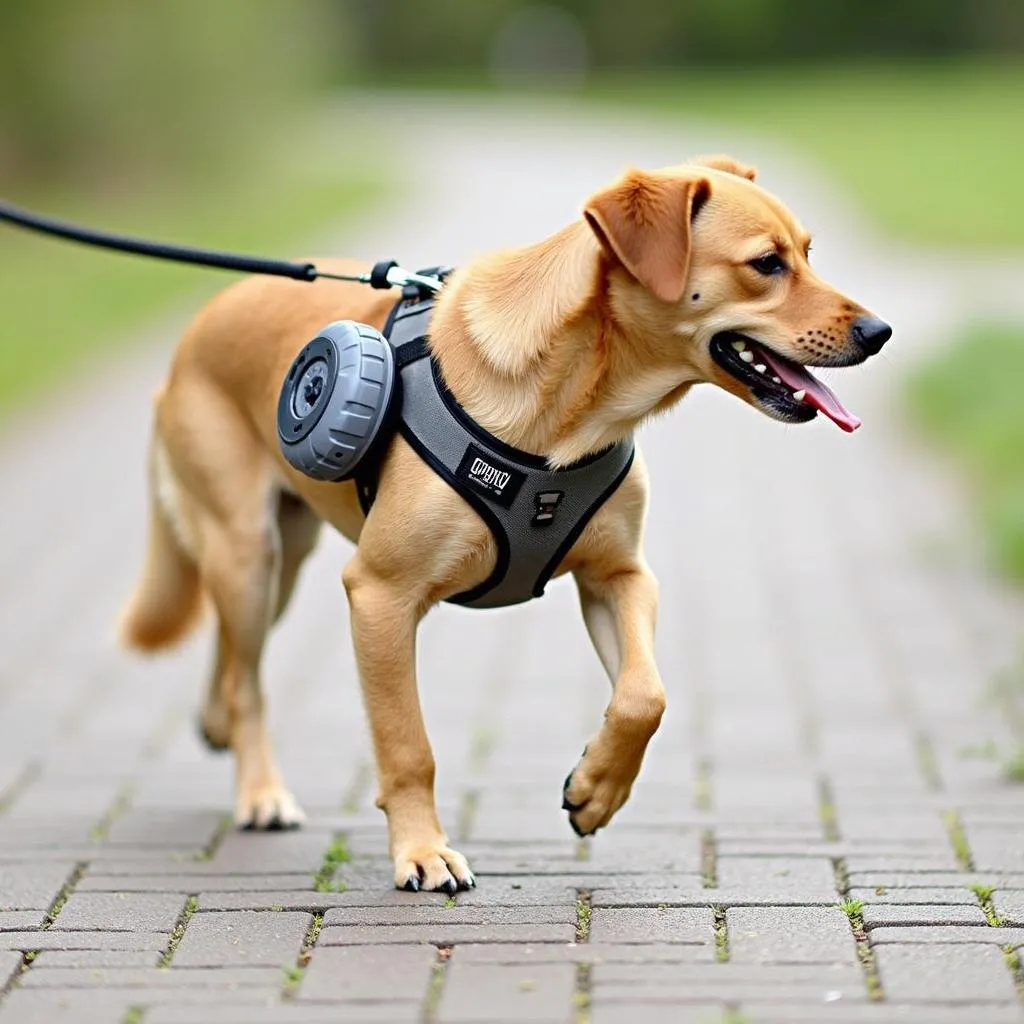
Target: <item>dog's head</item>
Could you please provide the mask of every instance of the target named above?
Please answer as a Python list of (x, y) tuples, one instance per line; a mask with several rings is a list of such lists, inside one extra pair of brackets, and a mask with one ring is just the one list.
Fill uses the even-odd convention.
[(583, 213), (610, 259), (609, 292), (614, 315), (626, 327), (654, 343), (653, 356), (667, 367), (678, 366), (688, 381), (711, 381), (773, 418), (792, 423), (808, 421), (821, 411), (847, 432), (860, 424), (827, 387), (807, 370), (808, 366), (837, 367), (854, 365), (877, 353), (893, 333), (887, 324), (819, 278), (807, 262), (811, 239), (782, 202), (754, 183), (756, 171), (726, 156), (714, 156), (655, 172), (629, 170), (619, 181), (589, 198)]

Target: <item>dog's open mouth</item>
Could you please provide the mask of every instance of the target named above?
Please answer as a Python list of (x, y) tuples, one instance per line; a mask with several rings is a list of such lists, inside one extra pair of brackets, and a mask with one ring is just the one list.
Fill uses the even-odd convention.
[(727, 331), (715, 335), (710, 344), (711, 356), (720, 367), (748, 387), (762, 408), (776, 418), (789, 422), (807, 422), (820, 411), (845, 431), (852, 432), (861, 425), (861, 421), (846, 409), (832, 390), (814, 376), (802, 365), (777, 353), (761, 343), (736, 332)]

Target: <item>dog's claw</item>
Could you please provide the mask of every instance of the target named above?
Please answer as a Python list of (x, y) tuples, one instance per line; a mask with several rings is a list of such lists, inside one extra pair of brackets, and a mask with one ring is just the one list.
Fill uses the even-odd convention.
[(449, 876), (439, 887), (439, 891), (442, 891), (450, 895), (454, 895), (459, 890), (459, 885), (453, 877)]
[(582, 804), (578, 805), (572, 802), (568, 797), (568, 791), (571, 785), (573, 777), (573, 772), (569, 772), (563, 784), (563, 788), (562, 809), (571, 813), (582, 809)]
[(414, 875), (410, 875), (406, 880), (402, 888), (406, 891), (413, 892), (418, 892), (420, 889), (420, 881), (418, 877)]
[(475, 888), (477, 883), (475, 877), (471, 873), (466, 879), (460, 880), (459, 879), (457, 887), (459, 891), (466, 891)]
[(206, 748), (212, 752), (217, 753), (225, 752), (230, 749), (230, 744), (219, 735), (215, 737), (213, 733), (201, 719), (197, 723), (197, 732), (200, 739)]

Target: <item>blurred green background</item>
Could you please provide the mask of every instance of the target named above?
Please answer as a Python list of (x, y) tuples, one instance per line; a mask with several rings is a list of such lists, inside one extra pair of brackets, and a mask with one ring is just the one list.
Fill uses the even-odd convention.
[[(0, 4), (0, 194), (11, 200), (121, 231), (284, 257), (357, 211), (388, 200), (384, 169), (345, 160), (337, 97), (349, 88), (520, 93), (536, 103), (556, 89), (563, 101), (647, 110), (750, 129), (787, 145), (843, 185), (877, 227), (902, 243), (965, 257), (1024, 259), (1024, 206), (1018, 195), (1024, 155), (1024, 3), (990, 0), (562, 0), (541, 4), (510, 0), (321, 0), (12, 0)], [(134, 329), (225, 284), (225, 276), (84, 250), (0, 229), (0, 415), (43, 373), (31, 339), (48, 337), (47, 373), (58, 363), (71, 373), (99, 351), (129, 340)], [(1024, 581), (1024, 417), (1016, 383), (1024, 383), (1024, 333), (1017, 324), (974, 328), (911, 381), (908, 408), (919, 424), (969, 470), (1000, 566)], [(326, 137), (321, 116), (330, 104), (335, 127)]]

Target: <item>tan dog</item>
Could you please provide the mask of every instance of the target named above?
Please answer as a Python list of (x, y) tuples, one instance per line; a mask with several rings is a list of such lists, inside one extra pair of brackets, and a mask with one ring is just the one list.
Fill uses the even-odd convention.
[[(194, 624), (205, 593), (218, 613), (218, 650), (201, 727), (212, 746), (232, 748), (237, 761), (236, 822), (244, 827), (269, 828), (298, 825), (303, 815), (281, 778), (264, 724), (260, 686), (260, 658), (268, 630), (288, 604), (299, 570), (325, 520), (359, 546), (344, 571), (356, 657), (376, 754), (381, 807), (387, 815), (396, 886), (449, 891), (474, 884), (466, 858), (450, 848), (434, 807), (434, 761), (420, 712), (414, 658), (416, 625), (432, 605), (487, 578), (497, 555), (492, 535), (477, 514), (396, 435), (383, 462), (377, 501), (364, 521), (353, 483), (319, 483), (290, 468), (280, 453), (275, 416), (281, 383), (296, 353), (327, 323), (345, 317), (381, 327), (396, 295), (354, 284), (248, 278), (222, 292), (195, 319), (176, 352), (169, 378), (157, 397), (150, 465), (152, 512), (147, 566), (122, 623), (127, 644), (153, 650), (175, 642)], [(776, 419), (799, 423), (822, 411), (847, 430), (858, 423), (803, 365), (853, 365), (880, 349), (890, 328), (819, 279), (807, 263), (809, 239), (783, 203), (753, 183), (754, 171), (727, 157), (712, 157), (656, 172), (631, 171), (586, 202), (584, 218), (534, 246), (484, 257), (458, 270), (440, 294), (431, 329), (430, 345), (450, 390), (475, 421), (504, 441), (563, 466), (631, 434), (650, 415), (674, 405), (696, 382), (711, 381)], [(626, 479), (591, 520), (559, 568), (575, 576), (587, 629), (614, 686), (605, 718), (566, 784), (565, 801), (573, 828), (586, 835), (607, 824), (627, 799), (666, 703), (653, 652), (658, 588), (641, 551), (649, 479), (639, 452)], [(366, 269), (338, 261), (319, 266), (346, 271)]]

